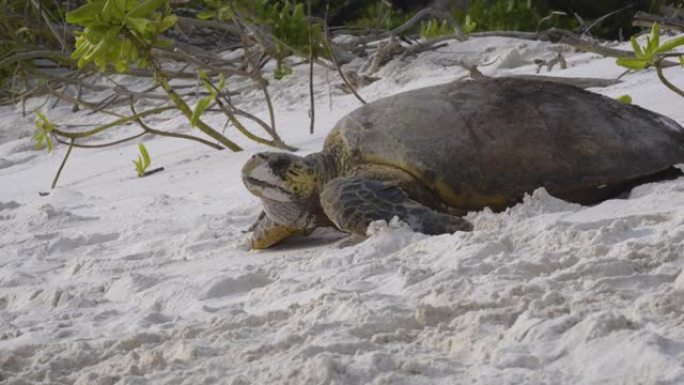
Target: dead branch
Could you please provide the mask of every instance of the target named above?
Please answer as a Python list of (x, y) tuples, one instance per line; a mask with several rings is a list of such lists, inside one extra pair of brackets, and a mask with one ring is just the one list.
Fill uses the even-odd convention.
[[(372, 41), (385, 39), (391, 37), (398, 36), (411, 29), (419, 22), (428, 16), (439, 17), (444, 17), (446, 16), (444, 12), (433, 7), (429, 6), (415, 13), (414, 16), (401, 25), (390, 31), (388, 31), (378, 34), (371, 34), (359, 37), (353, 40), (353, 45), (364, 45)], [(461, 32), (456, 38), (459, 40), (465, 40), (465, 38)]]
[(560, 51), (557, 56), (547, 61), (542, 59), (535, 59), (534, 62), (537, 66), (536, 73), (539, 74), (542, 68), (545, 66), (547, 67), (547, 71), (552, 71), (553, 67), (558, 63), (561, 69), (567, 69), (567, 63), (564, 57)]
[(671, 82), (664, 76), (662, 63), (662, 59), (656, 61), (655, 64), (657, 75), (660, 81), (668, 88), (672, 91), (683, 97), (684, 97), (684, 90), (683, 90), (679, 88)]
[[(288, 145), (282, 140), (273, 127), (270, 126), (258, 117), (238, 108), (232, 104), (229, 98), (224, 96), (222, 97), (217, 97), (215, 101), (219, 108), (241, 133), (254, 141), (274, 147), (296, 152), (296, 148)], [(263, 128), (272, 138), (272, 141), (258, 137), (250, 132), (246, 128), (234, 115), (242, 116), (253, 121)], [(208, 81), (204, 83), (218, 93), (219, 90), (215, 85)]]
[(536, 40), (569, 45), (584, 51), (596, 53), (603, 56), (612, 57), (634, 57), (633, 52), (625, 50), (615, 49), (601, 45), (593, 41), (582, 38), (582, 36), (570, 31), (553, 28), (545, 31), (535, 32), (503, 31), (479, 32), (469, 34), (469, 37), (473, 38), (486, 37), (507, 37), (528, 40)]
[(684, 20), (680, 18), (656, 15), (640, 11), (636, 13), (633, 20), (632, 25), (636, 26), (645, 27), (650, 27), (656, 22), (660, 24), (661, 28), (675, 30), (684, 31)]
[(144, 131), (143, 135), (144, 134), (151, 134), (194, 141), (204, 144), (217, 150), (223, 150), (223, 147), (219, 145), (204, 139), (190, 135), (183, 134), (164, 131), (154, 129), (145, 123), (135, 109), (134, 102), (133, 98), (130, 98), (129, 103), (130, 108), (136, 121)]
[(167, 111), (177, 109), (177, 106), (165, 106), (163, 107), (159, 107), (144, 111), (134, 116), (126, 116), (108, 123), (86, 131), (76, 132), (71, 132), (56, 128), (51, 131), (55, 134), (70, 139), (86, 138), (113, 127), (120, 126), (143, 117), (161, 113)]
[(41, 59), (47, 59), (63, 65), (68, 66), (73, 62), (68, 53), (54, 50), (32, 50), (28, 51), (23, 51), (17, 52), (0, 60), (0, 67), (2, 67), (22, 61)]
[[(73, 147), (78, 148), (88, 148), (88, 149), (109, 147), (126, 142), (136, 139), (147, 134), (144, 130), (143, 132), (118, 140), (111, 142), (102, 143), (94, 144), (79, 144), (74, 142)], [(70, 145), (71, 141), (66, 141), (62, 139), (58, 136), (52, 133), (52, 137), (58, 142), (66, 145)]]
[(55, 188), (62, 171), (71, 153), (74, 146), (75, 139), (71, 137), (70, 141), (69, 146), (65, 155), (52, 182), (51, 189)]
[(367, 68), (361, 70), (359, 71), (366, 75), (373, 75), (381, 66), (381, 65), (390, 60), (395, 56), (403, 53), (405, 49), (396, 37), (393, 36), (379, 46), (371, 59)]
[(238, 42), (241, 34), (239, 28), (233, 23), (228, 22), (224, 21), (210, 20), (205, 20), (194, 18), (179, 16), (177, 16), (177, 24), (182, 28), (209, 28), (218, 30), (226, 32), (233, 35)]
[(124, 115), (106, 110), (104, 108), (100, 108), (98, 104), (95, 104), (84, 101), (77, 97), (70, 96), (63, 92), (61, 93), (55, 91), (51, 86), (45, 86), (41, 88), (45, 93), (49, 94), (55, 97), (66, 101), (72, 104), (89, 109), (95, 111), (114, 116), (121, 118)]
[(353, 92), (353, 89), (358, 89), (370, 84), (380, 79), (380, 78), (357, 74), (357, 73), (352, 71), (348, 71), (345, 75), (348, 81), (347, 83), (339, 84), (335, 86), (337, 88), (341, 90), (346, 93), (350, 93)]
[(353, 95), (363, 104), (368, 104), (358, 93), (355, 86), (351, 84), (349, 80), (345, 75), (342, 70), (340, 64), (337, 60), (337, 56), (331, 46), (330, 30), (327, 20), (329, 4), (330, 3), (326, 2), (325, 14), (324, 19), (324, 43), (336, 70), (346, 86)]
[[(314, 87), (313, 81), (314, 61), (314, 55), (313, 40), (312, 23), (310, 22), (308, 23), (309, 53), (309, 86), (310, 108), (310, 126), (309, 128), (310, 134), (314, 134), (315, 114), (315, 110)], [(307, 14), (310, 19), (311, 17), (311, 0), (307, 0)]]
[(406, 48), (407, 55), (408, 54), (416, 55), (425, 51), (437, 49), (443, 46), (442, 43), (447, 41), (452, 40), (462, 41), (460, 33), (456, 33), (437, 37), (418, 42), (407, 47)]

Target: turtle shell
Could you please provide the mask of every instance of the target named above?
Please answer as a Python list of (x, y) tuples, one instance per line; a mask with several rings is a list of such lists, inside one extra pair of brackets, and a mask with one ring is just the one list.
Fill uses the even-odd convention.
[(568, 85), (551, 82), (506, 78), (486, 78), (452, 83), (409, 91), (369, 103), (345, 116), (330, 134), (326, 146), (342, 146), (344, 170), (351, 174), (357, 164), (379, 164), (397, 167), (411, 174), (436, 193), (447, 204), (460, 209), (503, 208), (519, 200), (526, 193), (542, 186), (558, 198), (587, 204), (605, 198), (611, 188), (663, 171), (675, 164), (684, 162), (684, 128), (668, 118), (637, 106), (624, 104), (609, 98)]

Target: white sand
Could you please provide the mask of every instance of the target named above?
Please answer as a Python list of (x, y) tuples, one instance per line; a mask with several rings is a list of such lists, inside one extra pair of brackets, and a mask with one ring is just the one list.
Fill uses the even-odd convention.
[[(21, 117), (21, 106), (0, 109), (0, 384), (23, 384), (339, 384), (683, 384), (684, 375), (684, 179), (636, 187), (628, 199), (607, 201), (591, 208), (559, 201), (539, 189), (523, 203), (497, 215), (487, 211), (468, 214), (476, 227), (474, 232), (430, 237), (407, 230), (401, 223), (373, 224), (370, 239), (351, 247), (338, 248), (339, 233), (324, 230), (268, 251), (247, 252), (243, 233), (260, 211), (259, 201), (246, 192), (238, 176), (242, 163), (261, 147), (231, 133), (248, 150), (241, 153), (217, 152), (199, 144), (164, 138), (145, 139), (155, 167), (164, 166), (167, 170), (144, 179), (136, 178), (131, 161), (138, 155), (136, 142), (98, 150), (75, 150), (56, 189), (43, 198), (37, 192), (46, 191), (67, 147), (59, 144), (52, 155), (32, 150), (33, 117)], [(379, 74), (383, 78), (360, 92), (370, 100), (403, 90), (446, 82), (464, 74), (453, 62), (457, 59), (500, 61), (483, 69), (488, 74), (534, 73), (530, 59), (553, 55), (546, 44), (503, 39), (479, 39), (387, 65)], [(327, 78), (337, 84), (336, 75), (318, 70), (316, 134), (308, 136), (306, 66), (298, 66), (294, 76), (272, 84), (280, 133), (304, 153), (317, 151), (336, 120), (359, 105), (353, 97), (335, 91), (329, 100)], [(630, 94), (636, 104), (658, 111), (684, 125), (684, 100), (660, 85), (653, 71), (627, 75), (623, 83), (596, 91), (612, 96)], [(552, 71), (551, 75), (613, 77), (623, 72), (612, 60), (585, 53), (568, 55), (569, 69)], [(72, 112), (67, 104), (50, 109), (51, 102), (41, 109), (56, 122), (93, 123), (93, 115)], [(149, 120), (153, 126), (191, 131), (177, 113)], [(267, 112), (257, 90), (242, 99), (243, 106), (265, 118)], [(684, 72), (680, 67), (665, 70), (674, 82), (684, 87)], [(108, 132), (108, 138), (121, 137), (130, 127)], [(220, 127), (224, 117), (215, 114), (208, 120)], [(36, 99), (27, 101), (29, 111), (44, 102)]]

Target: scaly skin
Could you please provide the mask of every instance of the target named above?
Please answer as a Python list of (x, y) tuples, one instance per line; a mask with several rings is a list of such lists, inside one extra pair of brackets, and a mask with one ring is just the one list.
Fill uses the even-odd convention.
[(452, 233), (456, 231), (472, 231), (472, 225), (462, 218), (433, 210), (410, 198), (399, 186), (398, 182), (388, 181), (382, 181), (355, 176), (337, 178), (327, 184), (321, 195), (321, 203), (323, 210), (330, 220), (341, 230), (347, 232), (365, 236), (367, 227), (372, 221), (379, 220), (389, 221), (392, 217), (396, 216), (408, 224), (413, 230), (427, 234), (432, 234)]
[(267, 216), (263, 215), (257, 222), (250, 240), (250, 245), (252, 249), (265, 249), (277, 244), (289, 237), (307, 235), (312, 230), (299, 229), (278, 224)]

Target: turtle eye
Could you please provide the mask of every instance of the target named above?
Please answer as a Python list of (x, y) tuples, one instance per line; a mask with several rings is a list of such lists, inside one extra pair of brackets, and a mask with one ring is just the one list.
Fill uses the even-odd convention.
[(279, 175), (283, 175), (289, 167), (291, 162), (290, 159), (283, 157), (279, 157), (277, 158), (269, 161), (268, 164), (274, 174)]

